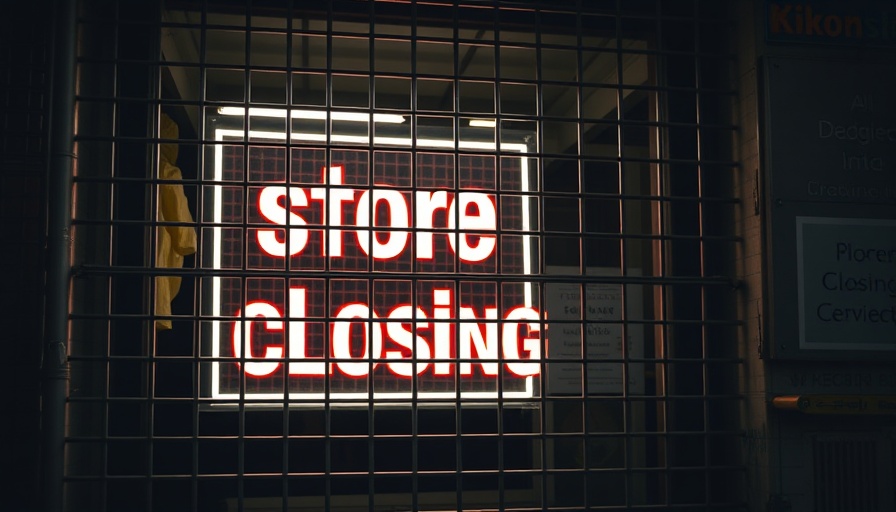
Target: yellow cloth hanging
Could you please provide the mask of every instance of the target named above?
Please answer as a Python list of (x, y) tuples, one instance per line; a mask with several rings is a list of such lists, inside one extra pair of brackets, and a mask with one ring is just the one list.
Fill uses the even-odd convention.
[[(156, 231), (156, 268), (182, 268), (184, 256), (194, 254), (197, 249), (197, 236), (194, 228), (190, 226), (159, 226)], [(178, 183), (159, 184), (157, 221), (164, 222), (194, 223), (182, 185)], [(177, 276), (157, 276), (155, 282), (155, 314), (159, 316), (167, 316), (171, 314), (171, 302), (180, 290), (181, 278)], [(178, 151), (178, 144), (160, 144), (160, 153), (158, 179), (178, 181), (182, 180), (181, 170), (175, 165)], [(160, 120), (160, 137), (166, 139), (177, 139), (179, 135), (178, 127), (171, 118), (163, 113)], [(160, 319), (155, 322), (156, 330), (165, 330), (173, 328), (169, 319)]]

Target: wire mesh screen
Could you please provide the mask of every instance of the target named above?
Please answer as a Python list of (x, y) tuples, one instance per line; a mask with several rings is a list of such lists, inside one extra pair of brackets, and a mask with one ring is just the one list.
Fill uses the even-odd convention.
[(165, 510), (732, 510), (743, 506), (737, 378), (740, 368), (732, 263), (735, 259), (732, 136), (728, 6), (716, 1), (460, 2), (374, 2), (174, 1), (158, 2), (85, 2), (80, 15), (76, 204), (66, 497), (70, 511)]

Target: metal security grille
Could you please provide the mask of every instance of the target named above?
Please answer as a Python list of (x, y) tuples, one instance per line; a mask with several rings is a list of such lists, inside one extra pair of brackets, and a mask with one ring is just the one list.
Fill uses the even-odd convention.
[(732, 262), (735, 254), (731, 103), (728, 11), (722, 1), (422, 2), (169, 1), (161, 2), (83, 2), (80, 16), (74, 275), (72, 283), (66, 494), (68, 510), (732, 510), (743, 506), (737, 380), (740, 369)]

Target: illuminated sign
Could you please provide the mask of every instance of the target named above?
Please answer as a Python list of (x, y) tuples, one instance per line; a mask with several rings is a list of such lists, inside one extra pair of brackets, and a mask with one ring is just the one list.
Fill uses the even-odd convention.
[[(386, 189), (360, 190), (347, 188), (266, 186), (261, 189), (258, 198), (259, 211), (266, 221), (279, 226), (307, 226), (307, 220), (290, 208), (311, 208), (309, 201), (318, 201), (326, 219), (327, 229), (322, 232), (324, 240), (320, 247), (321, 254), (333, 258), (342, 258), (344, 244), (351, 243), (345, 237), (353, 238), (362, 252), (376, 260), (387, 260), (397, 257), (406, 251), (410, 234), (407, 230), (410, 226), (409, 201), (401, 191)], [(495, 232), (497, 215), (493, 198), (488, 194), (477, 192), (460, 192), (449, 200), (449, 192), (442, 191), (415, 191), (414, 196), (416, 220), (414, 239), (417, 259), (432, 259), (434, 250), (434, 232), (419, 230), (440, 227), (452, 231), (447, 238), (452, 252), (457, 254), (463, 262), (477, 262), (485, 260), (494, 254), (496, 244), (494, 235), (470, 235), (469, 230)], [(276, 229), (259, 229), (257, 233), (258, 244), (267, 255), (273, 257), (296, 256), (308, 246), (309, 228), (290, 228), (291, 235), (288, 246)], [(388, 213), (382, 226), (396, 231), (385, 231), (385, 242), (370, 235), (372, 213), (380, 211), (383, 205)], [(329, 185), (344, 185), (344, 167), (336, 166), (329, 169)], [(447, 209), (447, 226), (435, 226), (434, 221), (438, 211)], [(348, 207), (354, 218), (353, 224), (345, 224), (342, 211)], [(347, 233), (335, 228), (354, 226), (355, 230)], [(457, 232), (463, 233), (458, 239)]]
[(815, 0), (791, 1), (767, 0), (767, 35), (769, 40), (780, 41), (837, 44), (858, 44), (891, 47), (896, 43), (896, 15), (890, 11), (892, 4), (889, 0), (854, 0), (848, 3), (836, 0)]
[[(221, 109), (220, 116), (208, 119), (216, 141), (207, 176), (215, 183), (206, 190), (204, 241), (214, 274), (203, 287), (204, 313), (211, 317), (204, 330), (212, 360), (209, 396), (226, 401), (241, 398), (301, 401), (383, 399), (530, 398), (537, 395), (545, 333), (535, 284), (523, 280), (536, 269), (537, 199), (529, 193), (534, 180), (525, 142), (502, 143), (497, 155), (492, 128), (489, 140), (467, 131), (458, 140), (437, 129), (416, 138), (400, 137), (402, 117), (331, 112), (330, 123), (342, 122), (343, 129), (309, 131), (308, 123), (326, 121), (324, 112), (291, 111), (290, 145), (284, 129), (268, 129), (286, 122), (286, 111), (263, 109)], [(373, 141), (370, 150), (348, 146)], [(494, 281), (496, 274), (516, 277)], [(377, 135), (364, 135), (372, 125)]]

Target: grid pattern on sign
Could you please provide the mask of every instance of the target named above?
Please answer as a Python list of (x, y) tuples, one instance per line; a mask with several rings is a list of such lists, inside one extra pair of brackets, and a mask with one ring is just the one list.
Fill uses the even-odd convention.
[[(239, 182), (247, 166), (249, 186), (222, 188), (219, 218), (222, 225), (247, 225), (245, 236), (237, 230), (222, 230), (219, 268), (255, 270), (322, 271), (338, 272), (449, 273), (495, 274), (500, 258), (502, 271), (521, 275), (525, 270), (523, 243), (529, 237), (520, 235), (481, 234), (496, 239), (497, 249), (482, 262), (464, 262), (456, 256), (448, 237), (466, 236), (471, 247), (480, 243), (480, 235), (449, 232), (448, 209), (441, 209), (432, 217), (432, 259), (415, 259), (415, 228), (371, 232), (354, 229), (332, 230), (325, 221), (325, 205), (310, 200), (300, 211), (310, 233), (303, 251), (288, 258), (272, 256), (259, 246), (259, 231), (273, 229), (260, 212), (259, 197), (265, 186), (283, 186), (288, 166), (292, 169), (288, 186), (310, 188), (351, 189), (354, 200), (342, 202), (342, 226), (351, 226), (357, 222), (357, 199), (364, 192), (384, 188), (399, 189), (414, 219), (414, 191), (433, 192), (446, 189), (451, 199), (461, 191), (495, 191), (497, 179), (496, 158), (490, 155), (459, 155), (433, 154), (418, 153), (415, 166), (413, 153), (406, 151), (374, 151), (372, 162), (368, 152), (355, 150), (331, 150), (328, 170), (325, 150), (292, 148), (290, 165), (285, 160), (286, 148), (273, 146), (248, 146), (249, 162), (243, 162), (241, 146), (223, 146), (220, 179), (224, 182)], [(355, 303), (370, 305), (370, 320), (355, 319), (350, 328), (350, 356), (360, 358), (367, 353), (373, 330), (388, 332), (384, 319), (395, 306), (406, 304), (420, 309), (431, 318), (435, 290), (452, 290), (451, 318), (458, 318), (459, 308), (472, 308), (476, 319), (461, 320), (465, 332), (474, 327), (473, 336), (486, 336), (490, 329), (501, 333), (500, 319), (486, 320), (486, 309), (526, 305), (526, 283), (498, 289), (497, 283), (465, 282), (455, 292), (455, 283), (377, 279), (373, 290), (365, 279), (331, 279), (329, 293), (290, 283), (290, 287), (306, 288), (305, 304), (325, 304), (329, 298), (328, 317), (317, 322), (294, 322), (287, 328), (270, 331), (260, 322), (251, 322), (251, 342), (240, 355), (234, 351), (234, 333), (243, 321), (223, 322), (218, 341), (220, 358), (262, 357), (268, 347), (286, 347), (290, 329), (303, 330), (308, 358), (329, 358), (337, 364), (330, 377), (301, 375), (288, 377), (288, 391), (299, 395), (329, 391), (332, 396), (414, 391), (410, 379), (396, 378), (386, 359), (370, 361), (369, 379), (343, 374), (331, 348), (333, 334), (341, 322), (333, 320), (343, 305)], [(446, 361), (418, 361), (417, 390), (425, 394), (438, 393), (498, 392), (498, 386), (492, 365), (499, 362), (500, 353), (478, 354), (474, 349), (463, 363), (457, 345), (452, 342)], [(222, 280), (220, 309), (214, 315), (242, 317), (244, 304), (262, 301), (275, 306), (283, 318), (291, 316), (283, 279), (249, 278), (243, 283), (238, 280)], [(359, 244), (361, 236), (388, 237), (396, 235), (407, 237), (405, 248), (397, 257), (381, 260), (364, 253)], [(244, 392), (252, 395), (283, 394), (288, 362), (269, 374), (246, 377)], [(501, 224), (519, 229), (531, 223), (524, 219), (523, 198), (515, 195), (502, 196), (489, 192), (491, 202), (501, 201)], [(219, 364), (218, 394), (238, 397), (241, 387), (241, 365), (237, 361)], [(426, 330), (429, 344), (435, 343), (435, 332), (445, 332), (453, 341), (462, 328), (455, 320), (420, 320), (405, 325), (416, 333)], [(503, 158), (500, 172), (509, 175), (499, 181), (511, 190), (519, 189), (522, 169), (519, 158)], [(524, 391), (530, 382), (501, 371), (502, 391)], [(387, 225), (392, 213), (384, 200), (372, 214), (374, 228)], [(341, 257), (328, 257), (333, 245), (326, 237), (340, 236)], [(277, 238), (288, 245), (286, 228), (277, 228)], [(413, 357), (409, 348), (399, 348), (403, 357)], [(466, 367), (465, 374), (458, 380), (453, 375)], [(434, 326), (439, 322), (447, 324), (447, 332)], [(301, 356), (282, 352), (287, 359)], [(442, 364), (449, 363), (451, 370), (446, 373)], [(474, 364), (468, 358), (485, 358)], [(390, 338), (382, 334), (387, 347)]]

